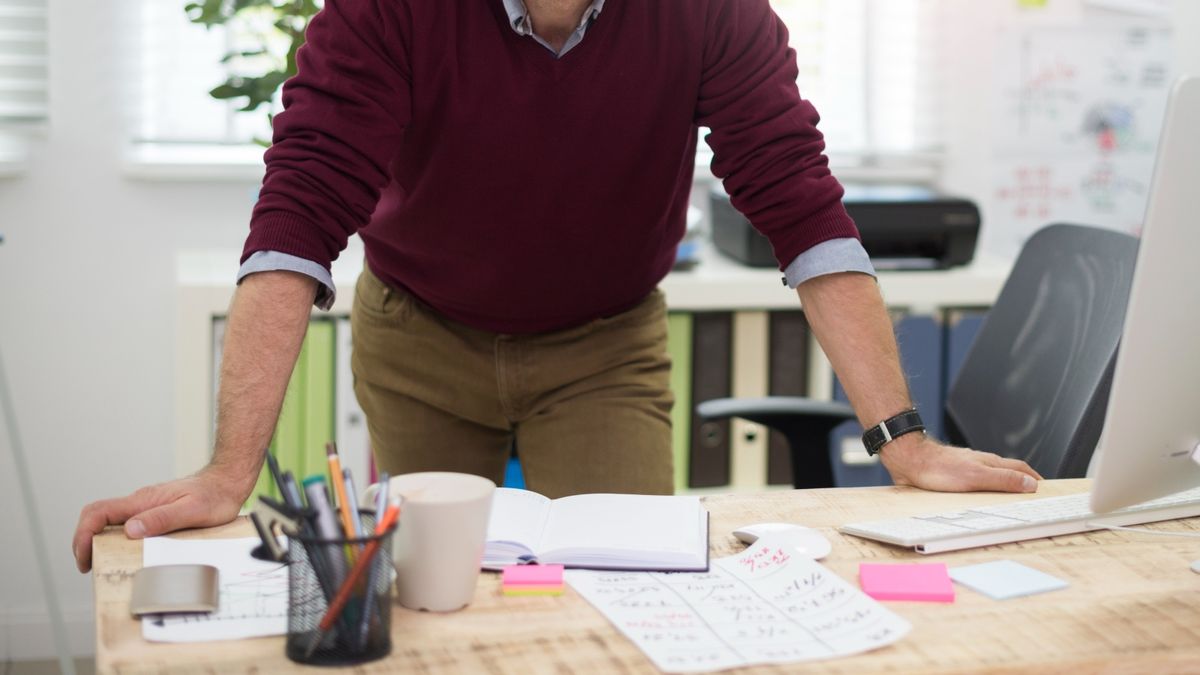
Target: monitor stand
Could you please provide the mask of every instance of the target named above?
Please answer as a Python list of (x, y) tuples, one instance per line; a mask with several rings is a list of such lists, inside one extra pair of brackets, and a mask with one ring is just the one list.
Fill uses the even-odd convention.
[[(1200, 442), (1197, 442), (1190, 455), (1191, 459), (1198, 464), (1200, 464)], [(1200, 559), (1193, 561), (1190, 566), (1190, 570), (1200, 575)]]

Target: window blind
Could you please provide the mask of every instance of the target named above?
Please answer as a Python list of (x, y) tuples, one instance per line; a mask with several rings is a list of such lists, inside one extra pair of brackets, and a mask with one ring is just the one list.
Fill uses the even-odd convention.
[(791, 47), (796, 51), (799, 70), (798, 86), (802, 96), (812, 101), (822, 116), (821, 129), (825, 132), (830, 153), (861, 156), (902, 154), (925, 151), (936, 144), (936, 102), (934, 47), (937, 39), (936, 0), (772, 0), (772, 5), (789, 29)]
[(45, 121), (48, 111), (47, 60), (47, 0), (0, 0), (0, 124), (15, 124)]
[[(798, 85), (802, 96), (816, 104), (831, 155), (856, 161), (924, 153), (936, 148), (939, 140), (937, 64), (934, 56), (939, 24), (937, 6), (945, 0), (772, 0), (772, 6), (786, 23), (799, 65)], [(203, 28), (188, 21), (180, 1), (142, 0), (141, 34), (142, 76), (138, 140), (185, 143), (239, 143), (270, 134), (263, 110), (240, 114), (232, 103), (213, 100), (206, 91), (222, 82), (236, 64), (221, 64), (222, 54), (257, 44), (253, 27), (244, 26)], [(708, 147), (701, 143), (702, 163)]]

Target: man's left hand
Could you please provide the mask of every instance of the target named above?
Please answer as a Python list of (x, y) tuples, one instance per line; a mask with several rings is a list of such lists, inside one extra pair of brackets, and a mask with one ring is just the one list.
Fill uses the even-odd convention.
[(911, 433), (899, 437), (884, 446), (879, 455), (896, 485), (908, 485), (934, 491), (953, 492), (986, 491), (1009, 492), (1037, 492), (1037, 481), (1043, 478), (1024, 461), (1006, 458), (990, 453), (945, 445), (923, 434)]

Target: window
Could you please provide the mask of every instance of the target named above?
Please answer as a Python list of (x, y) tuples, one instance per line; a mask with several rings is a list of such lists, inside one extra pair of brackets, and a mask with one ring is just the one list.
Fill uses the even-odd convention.
[[(935, 149), (936, 114), (933, 47), (935, 40), (937, 0), (772, 0), (772, 5), (787, 25), (798, 57), (800, 93), (818, 106), (831, 157), (839, 164), (869, 164), (897, 156), (906, 158)], [(265, 111), (237, 112), (236, 104), (212, 99), (207, 92), (246, 63), (220, 63), (223, 54), (257, 46), (270, 27), (247, 24), (207, 29), (188, 21), (181, 0), (142, 0), (142, 88), (137, 140), (163, 144), (243, 144), (270, 134)]]
[(790, 44), (797, 54), (798, 86), (801, 96), (813, 103), (821, 116), (820, 128), (825, 136), (831, 161), (841, 166), (874, 165), (926, 157), (937, 148), (937, 123), (935, 37), (938, 21), (936, 0), (771, 0), (772, 7), (788, 27)]
[[(232, 74), (265, 70), (260, 67), (265, 60), (280, 59), (287, 46), (286, 39), (271, 25), (272, 15), (268, 6), (259, 14), (243, 12), (235, 23), (208, 28), (190, 21), (184, 9), (185, 0), (142, 0), (139, 20), (141, 64), (139, 82), (140, 107), (134, 141), (144, 143), (190, 145), (236, 145), (270, 137), (268, 111), (265, 106), (249, 112), (238, 111), (241, 99), (216, 100), (207, 93)], [(258, 52), (266, 43), (268, 54), (235, 57), (224, 61), (225, 54)], [(277, 95), (275, 112), (281, 107)]]
[(0, 125), (8, 126), (42, 122), (47, 118), (47, 58), (46, 53), (47, 31), (47, 17), (46, 0), (0, 0)]

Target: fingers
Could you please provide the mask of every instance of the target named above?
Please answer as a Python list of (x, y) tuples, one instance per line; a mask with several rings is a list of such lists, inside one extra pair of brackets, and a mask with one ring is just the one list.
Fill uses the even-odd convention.
[(950, 446), (939, 446), (929, 448), (919, 456), (927, 461), (923, 464), (912, 466), (912, 460), (906, 465), (898, 466), (888, 465), (889, 470), (897, 484), (908, 484), (925, 489), (948, 492), (992, 491), (1016, 493), (1031, 493), (1037, 491), (1040, 475), (1021, 460), (1000, 457), (994, 454)]
[(1037, 491), (1037, 481), (1029, 474), (1021, 471), (1003, 468), (991, 467), (980, 467), (983, 469), (979, 473), (972, 490), (1008, 492), (1015, 493), (1029, 493)]
[(1006, 458), (990, 453), (981, 453), (986, 464), (995, 467), (1008, 469), (1020, 472), (1030, 476), (1037, 480), (1043, 480), (1042, 476), (1025, 462), (1021, 460), (1010, 458)]
[(132, 517), (126, 522), (125, 531), (130, 538), (141, 538), (160, 535), (185, 528), (209, 524), (207, 515), (197, 499), (191, 496), (182, 496), (174, 501), (151, 508)]
[(86, 506), (82, 509), (72, 543), (72, 549), (79, 571), (85, 573), (91, 569), (92, 541), (94, 535), (100, 533), (107, 526), (120, 524), (139, 511), (149, 507), (150, 496), (144, 491), (139, 491), (125, 497), (97, 501)]

